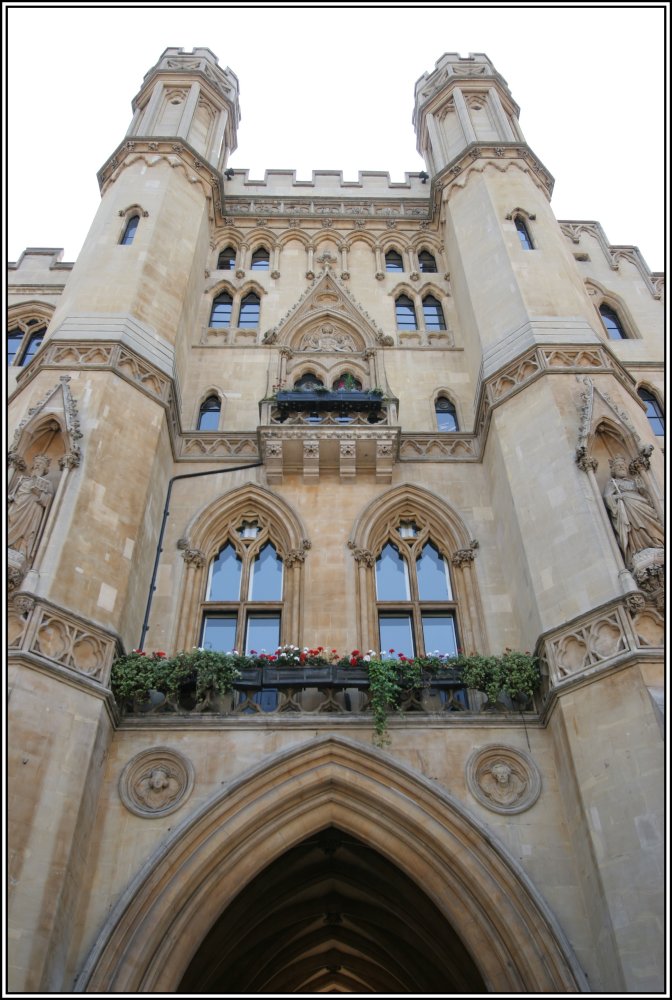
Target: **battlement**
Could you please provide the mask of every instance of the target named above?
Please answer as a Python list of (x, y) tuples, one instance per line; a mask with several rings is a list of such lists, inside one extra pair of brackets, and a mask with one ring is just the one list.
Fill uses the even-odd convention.
[(275, 195), (296, 195), (309, 192), (322, 196), (337, 195), (341, 197), (388, 197), (392, 193), (421, 198), (428, 198), (430, 190), (426, 178), (424, 184), (419, 172), (405, 173), (403, 181), (392, 181), (388, 171), (360, 171), (356, 180), (344, 180), (342, 170), (314, 170), (309, 180), (297, 179), (296, 170), (271, 169), (264, 172), (263, 178), (250, 177), (249, 169), (233, 170), (233, 176), (224, 183), (226, 196), (238, 196), (254, 194)]

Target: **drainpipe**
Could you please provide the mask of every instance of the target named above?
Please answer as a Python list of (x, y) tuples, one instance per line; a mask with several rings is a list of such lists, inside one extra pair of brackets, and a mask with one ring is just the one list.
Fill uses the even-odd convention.
[(181, 480), (212, 475), (218, 475), (256, 468), (263, 466), (263, 461), (242, 466), (173, 476), (169, 481), (164, 507), (161, 527), (157, 545), (152, 577), (150, 585), (140, 641), (138, 649), (143, 650), (146, 636), (149, 626), (149, 621), (154, 593), (156, 589), (156, 581), (161, 554), (163, 550), (162, 545), (168, 516), (173, 485), (176, 481)]

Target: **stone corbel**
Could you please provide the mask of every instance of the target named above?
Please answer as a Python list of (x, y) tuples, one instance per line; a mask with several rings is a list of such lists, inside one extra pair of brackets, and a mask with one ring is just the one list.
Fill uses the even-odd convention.
[(479, 546), (479, 542), (473, 538), (470, 542), (469, 547), (457, 550), (451, 558), (452, 564), (457, 568), (461, 568), (463, 565), (474, 561), (476, 551)]
[(360, 548), (351, 540), (347, 543), (352, 553), (355, 561), (367, 567), (372, 568), (375, 566), (376, 559), (373, 553), (369, 550)]

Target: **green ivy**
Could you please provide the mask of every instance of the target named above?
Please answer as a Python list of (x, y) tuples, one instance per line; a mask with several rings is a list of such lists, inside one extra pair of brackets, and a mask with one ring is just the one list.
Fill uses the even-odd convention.
[(461, 669), (462, 678), (466, 686), (486, 693), (490, 705), (495, 705), (502, 691), (512, 698), (530, 699), (539, 687), (541, 678), (537, 658), (528, 653), (521, 653), (506, 649), (503, 655), (486, 657), (475, 654), (468, 656), (459, 656), (454, 663)]

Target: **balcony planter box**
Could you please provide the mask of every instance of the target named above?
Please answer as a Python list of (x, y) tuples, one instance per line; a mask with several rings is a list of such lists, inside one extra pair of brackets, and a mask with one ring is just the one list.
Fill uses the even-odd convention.
[(293, 412), (307, 409), (320, 411), (331, 410), (378, 412), (382, 406), (382, 395), (376, 392), (361, 390), (344, 390), (319, 392), (312, 390), (307, 391), (281, 391), (276, 394), (275, 401), (282, 411)]

